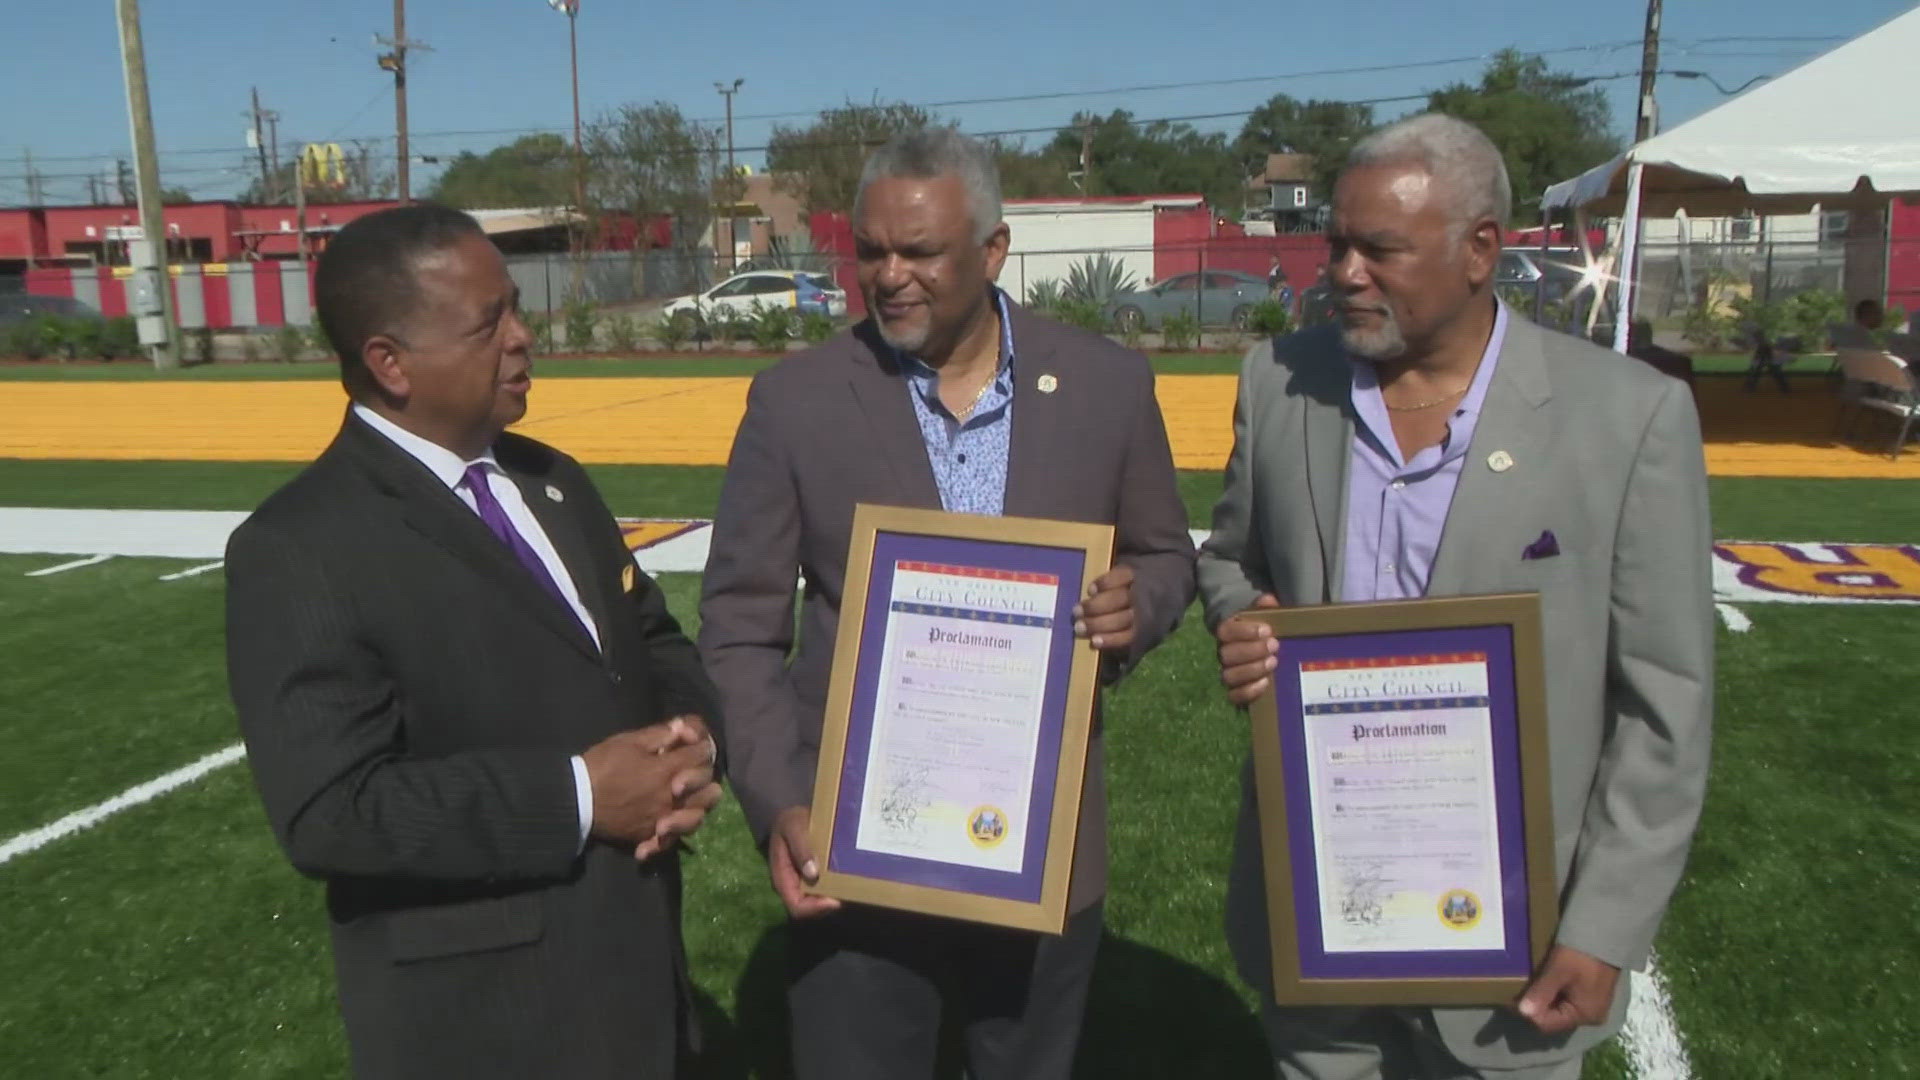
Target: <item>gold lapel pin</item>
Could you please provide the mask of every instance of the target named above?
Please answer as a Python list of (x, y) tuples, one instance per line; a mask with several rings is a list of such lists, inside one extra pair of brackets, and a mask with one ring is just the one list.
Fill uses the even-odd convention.
[(636, 579), (636, 566), (630, 562), (623, 568), (621, 580), (622, 592), (633, 592)]
[(1038, 379), (1036, 385), (1039, 392), (1045, 394), (1054, 393), (1058, 388), (1058, 380), (1053, 374), (1043, 374)]
[(1514, 464), (1514, 460), (1510, 454), (1503, 450), (1497, 450), (1490, 454), (1487, 460), (1488, 468), (1497, 473), (1503, 473), (1511, 469)]
[(545, 490), (546, 497), (557, 503), (564, 502), (564, 496), (561, 490), (557, 486), (551, 485), (546, 485)]

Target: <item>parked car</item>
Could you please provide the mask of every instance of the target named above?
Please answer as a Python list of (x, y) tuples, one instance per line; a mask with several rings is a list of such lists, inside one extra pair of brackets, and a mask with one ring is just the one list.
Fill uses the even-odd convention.
[(1581, 267), (1583, 256), (1577, 248), (1549, 248), (1544, 254), (1537, 248), (1508, 248), (1503, 250), (1496, 268), (1496, 287), (1503, 290), (1522, 290), (1520, 294), (1530, 301), (1537, 282), (1547, 304), (1557, 302), (1572, 292), (1582, 279)]
[(737, 274), (703, 292), (672, 299), (662, 310), (662, 318), (704, 321), (724, 312), (745, 316), (751, 315), (756, 307), (786, 308), (801, 313), (816, 313), (838, 318), (847, 313), (847, 296), (827, 275), (789, 270), (763, 270)]
[(1160, 326), (1168, 316), (1180, 312), (1197, 316), (1201, 325), (1226, 325), (1243, 330), (1254, 305), (1271, 297), (1266, 282), (1258, 276), (1236, 271), (1206, 270), (1175, 275), (1141, 289), (1116, 294), (1106, 307), (1107, 318), (1121, 330), (1145, 330)]
[(0, 294), (0, 327), (13, 325), (38, 316), (50, 315), (100, 320), (100, 313), (84, 302), (74, 298), (17, 293), (13, 294)]

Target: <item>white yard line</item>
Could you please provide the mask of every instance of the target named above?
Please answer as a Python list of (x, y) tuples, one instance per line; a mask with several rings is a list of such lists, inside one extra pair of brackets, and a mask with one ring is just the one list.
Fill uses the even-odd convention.
[(168, 582), (194, 577), (224, 567), (224, 561), (216, 561), (173, 573), (162, 575), (158, 580)]
[(236, 743), (206, 756), (188, 765), (133, 787), (109, 799), (66, 816), (48, 825), (13, 837), (0, 844), (0, 864), (91, 827), (120, 811), (139, 805), (194, 781), (215, 770), (240, 760), (244, 755), (243, 745)]
[(105, 562), (113, 557), (111, 554), (98, 554), (90, 557), (72, 561), (54, 566), (28, 572), (23, 576), (30, 577), (39, 577), (48, 576)]
[(1649, 956), (1645, 971), (1632, 972), (1629, 1010), (1620, 1037), (1634, 1075), (1643, 1080), (1688, 1080), (1692, 1075), (1690, 1061), (1673, 1015), (1669, 991), (1653, 956)]
[(1752, 627), (1751, 620), (1740, 609), (1729, 603), (1722, 602), (1714, 604), (1721, 620), (1730, 631), (1736, 633), (1745, 633), (1750, 631)]

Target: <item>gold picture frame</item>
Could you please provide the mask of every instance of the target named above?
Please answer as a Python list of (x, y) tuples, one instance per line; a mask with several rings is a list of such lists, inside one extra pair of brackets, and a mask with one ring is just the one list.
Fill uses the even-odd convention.
[(1061, 609), (1070, 609), (1111, 565), (1113, 538), (1112, 526), (1012, 517), (998, 517), (860, 504), (855, 512), (812, 805), (811, 831), (822, 872), (810, 891), (843, 900), (1052, 934), (1061, 934), (1066, 920), (1099, 657), (1089, 642), (1073, 638), (1072, 618), (1053, 621), (1049, 650), (1057, 649), (1060, 633), (1072, 639), (1050, 799), (1044, 847), (1037, 898), (1030, 900), (893, 879), (884, 874), (843, 868), (850, 842), (839, 816), (850, 736), (855, 723), (871, 724), (871, 719), (851, 716), (867, 648), (880, 649), (881, 634), (869, 639), (869, 612), (876, 548), (884, 537), (907, 538), (887, 543), (937, 551), (945, 541), (980, 550), (977, 542), (1056, 552), (1063, 566), (1078, 558), (1079, 575), (1058, 581)]
[[(1249, 709), (1267, 903), (1275, 1002), (1282, 1005), (1398, 1005), (1491, 1006), (1511, 1004), (1523, 990), (1551, 947), (1558, 915), (1546, 694), (1538, 594), (1525, 593), (1252, 610), (1235, 617), (1266, 623), (1280, 641), (1281, 662), (1268, 689)], [(1294, 859), (1297, 832), (1289, 817), (1291, 783), (1298, 783), (1299, 771), (1283, 755), (1283, 724), (1302, 724), (1302, 715), (1280, 716), (1280, 684), (1293, 654), (1296, 679), (1301, 648), (1289, 649), (1289, 642), (1434, 632), (1444, 642), (1444, 632), (1503, 627), (1509, 631), (1511, 687), (1496, 688), (1511, 696), (1514, 743), (1518, 751), (1518, 800), (1525, 865), (1525, 972), (1509, 971), (1494, 975), (1392, 976), (1380, 962), (1364, 977), (1310, 977), (1303, 973), (1303, 932)], [(1309, 927), (1319, 927), (1317, 909), (1308, 920)], [(1395, 955), (1434, 957), (1428, 952)], [(1318, 905), (1318, 896), (1299, 898)]]

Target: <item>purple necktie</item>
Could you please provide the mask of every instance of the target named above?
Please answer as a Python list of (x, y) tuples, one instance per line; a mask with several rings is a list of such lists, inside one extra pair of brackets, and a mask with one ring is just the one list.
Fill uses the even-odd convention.
[(515, 528), (504, 509), (490, 490), (487, 467), (481, 463), (467, 467), (462, 482), (473, 496), (480, 517), (496, 536), (504, 543), (539, 584), (562, 605), (564, 609), (578, 621), (578, 615), (539, 556)]

